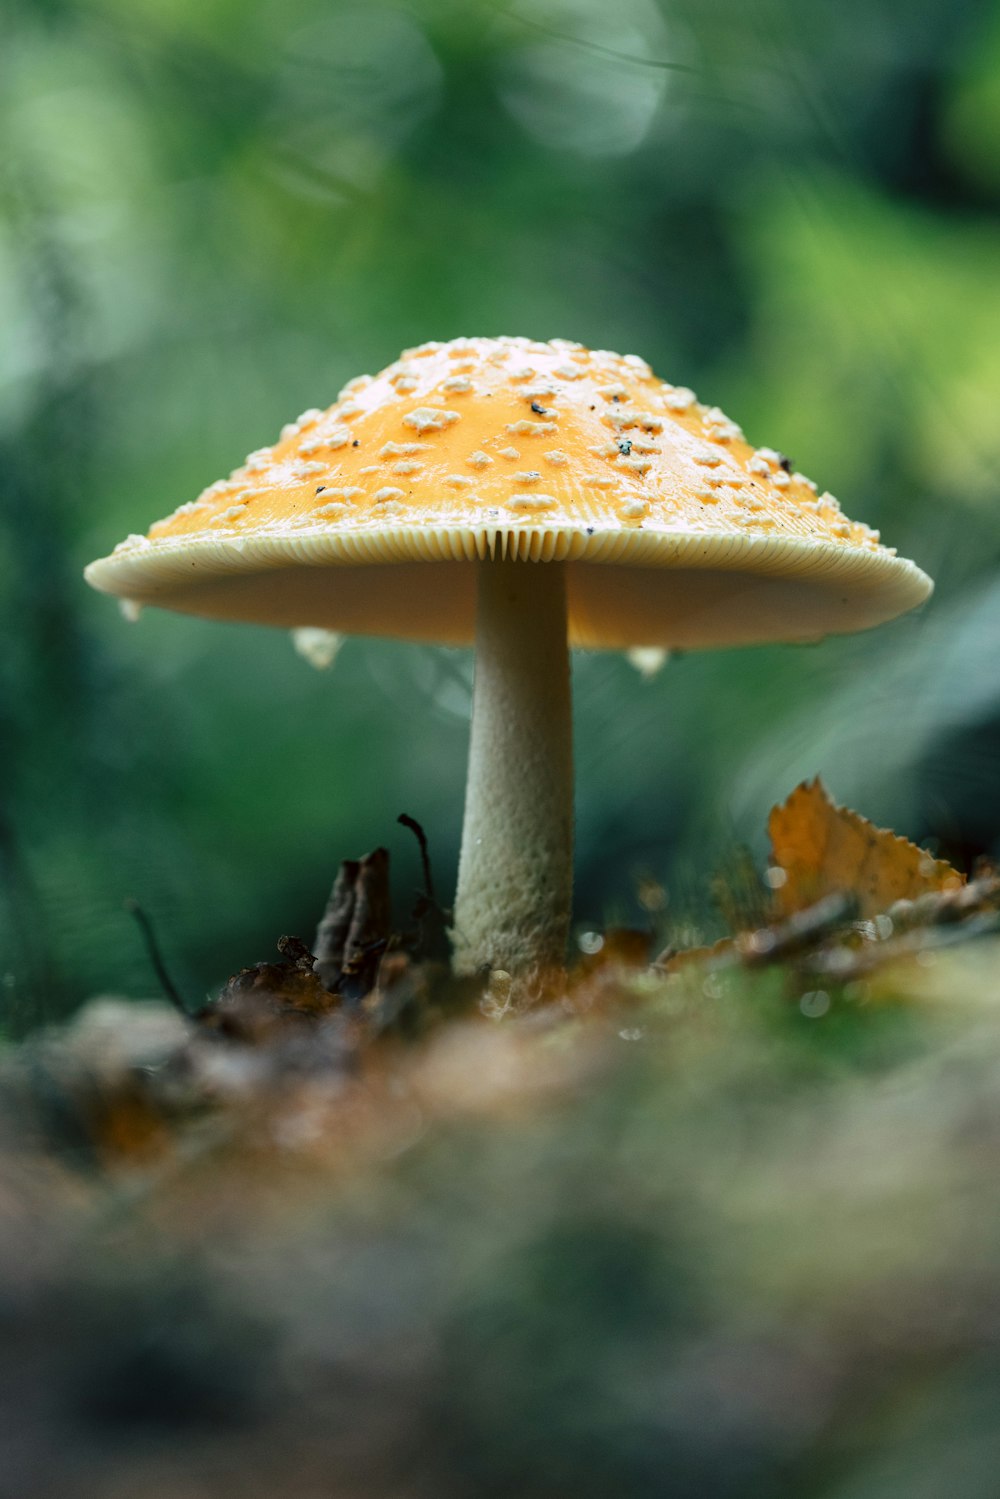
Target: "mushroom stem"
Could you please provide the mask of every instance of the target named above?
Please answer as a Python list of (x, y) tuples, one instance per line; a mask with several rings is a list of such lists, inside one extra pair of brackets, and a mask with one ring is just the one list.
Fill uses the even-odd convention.
[(565, 565), (493, 558), (478, 563), (475, 680), (465, 812), (454, 915), (454, 966), (463, 975), (499, 968), (523, 979), (564, 967), (571, 909), (573, 821), (572, 736)]

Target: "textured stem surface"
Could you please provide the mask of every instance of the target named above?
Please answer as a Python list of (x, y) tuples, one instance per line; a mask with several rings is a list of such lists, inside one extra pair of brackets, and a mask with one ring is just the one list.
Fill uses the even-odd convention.
[(474, 693), (468, 777), (453, 934), (456, 971), (465, 974), (500, 968), (520, 977), (564, 965), (571, 909), (573, 813), (571, 705), (564, 564), (494, 560), (479, 563)]

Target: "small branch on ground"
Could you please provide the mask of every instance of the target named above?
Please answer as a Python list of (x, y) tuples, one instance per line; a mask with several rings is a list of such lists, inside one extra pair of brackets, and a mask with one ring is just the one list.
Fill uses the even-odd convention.
[(418, 821), (404, 812), (397, 817), (397, 822), (411, 830), (417, 839), (420, 849), (426, 897), (431, 903), (436, 900), (434, 889), (427, 837), (422, 826)]
[(174, 1008), (185, 1018), (193, 1018), (166, 967), (151, 920), (138, 901), (129, 897), (125, 902), (125, 908), (134, 918), (139, 928), (152, 967), (166, 997)]
[(448, 935), (451, 913), (438, 902), (434, 889), (428, 842), (424, 829), (416, 819), (405, 813), (398, 816), (397, 822), (413, 832), (419, 844), (424, 880), (424, 891), (413, 910), (413, 917), (418, 922), (419, 932), (417, 948), (418, 955), (433, 961), (449, 962), (450, 948)]

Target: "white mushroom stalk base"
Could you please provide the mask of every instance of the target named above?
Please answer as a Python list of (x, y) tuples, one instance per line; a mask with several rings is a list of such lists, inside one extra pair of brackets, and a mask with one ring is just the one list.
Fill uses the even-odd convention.
[(474, 692), (466, 802), (452, 934), (455, 970), (462, 975), (502, 969), (515, 977), (520, 985), (564, 967), (572, 901), (573, 790), (571, 702), (564, 564), (492, 559), (479, 563)]

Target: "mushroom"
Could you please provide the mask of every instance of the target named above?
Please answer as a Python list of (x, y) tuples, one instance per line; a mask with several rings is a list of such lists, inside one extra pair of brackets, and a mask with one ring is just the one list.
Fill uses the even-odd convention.
[(689, 647), (804, 640), (874, 626), (923, 602), (933, 586), (921, 569), (896, 555), (773, 449), (754, 449), (722, 411), (655, 377), (645, 361), (556, 339), (475, 338), (415, 347), (376, 376), (352, 379), (329, 410), (309, 409), (230, 476), (86, 569), (88, 582), (125, 600), (210, 617), (456, 644), (476, 643), (470, 756), (453, 934), (457, 972), (504, 970), (526, 985), (565, 962), (572, 896), (572, 771), (569, 648)]

